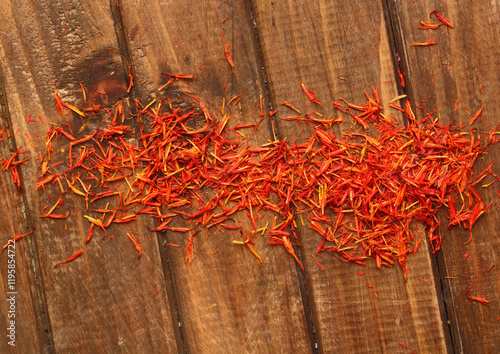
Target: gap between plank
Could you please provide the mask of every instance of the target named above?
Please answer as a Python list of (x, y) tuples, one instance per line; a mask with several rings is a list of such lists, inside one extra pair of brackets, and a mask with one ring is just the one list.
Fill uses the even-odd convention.
[[(306, 326), (308, 333), (312, 352), (315, 353), (323, 352), (321, 344), (318, 340), (316, 333), (317, 328), (315, 315), (312, 304), (313, 300), (310, 281), (306, 274), (303, 273), (301, 268), (296, 261), (295, 266), (299, 285), (302, 303), (306, 320)], [(270, 90), (266, 68), (257, 21), (254, 10), (255, 5), (254, 1), (250, 1), (247, 8), (248, 16), (254, 31), (254, 37), (257, 44), (257, 51), (259, 56), (258, 61), (261, 67), (265, 94), (269, 105), (269, 109), (273, 111), (273, 105), (274, 99)], [(270, 136), (272, 140), (275, 137), (279, 140), (281, 135), (275, 120), (272, 116), (268, 121), (270, 131), (274, 136)], [(294, 247), (297, 256), (306, 269), (307, 268), (304, 259), (304, 252), (303, 247)], [(301, 234), (297, 233), (300, 242), (301, 240)]]
[[(41, 321), (41, 326), (44, 333), (44, 346), (42, 349), (48, 353), (55, 353), (52, 330), (48, 313), (43, 282), (40, 271), (40, 264), (38, 256), (38, 249), (35, 238), (31, 235), (27, 235), (27, 240), (33, 273), (37, 299), (38, 301), (38, 310)], [(6, 122), (10, 135), (7, 139), (11, 153), (14, 153), (17, 149), (14, 132), (12, 126), (12, 120), (10, 115), (3, 77), (3, 73), (0, 68), (0, 112)], [(21, 187), (20, 195), (21, 203), (21, 210), (24, 227), (26, 232), (30, 230), (30, 227), (27, 204), (27, 199), (25, 193), (25, 185), (22, 170), (18, 170)]]
[[(397, 2), (393, 0), (382, 0), (382, 4), (385, 16), (387, 31), (392, 53), (398, 90), (398, 94), (406, 94), (409, 101), (414, 107), (416, 102), (412, 84), (413, 82), (409, 68), (409, 57), (406, 50), (404, 33), (399, 20)], [(439, 304), (445, 338), (446, 345), (450, 353), (456, 352), (455, 338), (453, 336), (452, 330), (449, 324), (450, 315), (448, 310), (451, 305), (447, 303), (446, 290), (441, 274), (444, 262), (435, 254), (431, 254), (432, 268), (435, 280), (434, 285), (440, 298)], [(398, 70), (404, 71), (406, 85), (402, 88)]]
[[(171, 259), (171, 255), (168, 249), (162, 245), (163, 238), (161, 233), (156, 232), (156, 236), (164, 278), (165, 286), (170, 307), (171, 320), (177, 346), (178, 353), (189, 353), (188, 344), (183, 333), (181, 313), (179, 305), (179, 298), (175, 283), (175, 275)], [(119, 49), (122, 54), (122, 62), (124, 73), (128, 73), (129, 67), (132, 77), (136, 78), (136, 73), (135, 66), (133, 62), (132, 55), (123, 18), (123, 14), (119, 2), (114, 0), (110, 0), (110, 9), (113, 21)], [(136, 99), (137, 96), (143, 94), (142, 92), (137, 92), (135, 84), (128, 95), (132, 99)], [(137, 125), (134, 119), (134, 128), (136, 136), (140, 136), (141, 131), (141, 127)], [(131, 105), (133, 113), (138, 113), (135, 105)]]

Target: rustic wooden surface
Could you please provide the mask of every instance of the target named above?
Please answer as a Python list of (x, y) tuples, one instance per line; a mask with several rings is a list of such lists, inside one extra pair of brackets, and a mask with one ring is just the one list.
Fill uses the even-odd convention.
[[(29, 341), (20, 341), (14, 351), (23, 352), (43, 352), (50, 344), (49, 333), (45, 331), (47, 327), (42, 289), (43, 285), (37, 273), (39, 266), (36, 257), (36, 252), (32, 237), (28, 235), (24, 242), (19, 242), (6, 249), (0, 263), (5, 272), (2, 276), (2, 282), (1, 287), (6, 299), (10, 299), (12, 295), (16, 298), (15, 309), (10, 306), (10, 302), (1, 307), (2, 324), (6, 329), (11, 326), (10, 320), (16, 321), (20, 336), (32, 337)], [(12, 174), (3, 172), (0, 176), (1, 196), (1, 210), (11, 217), (0, 218), (0, 230), (2, 241), (9, 239), (12, 235), (25, 233), (29, 231), (26, 223), (25, 214), (22, 210), (23, 197), (13, 185)], [(9, 116), (3, 83), (0, 83), (0, 107), (3, 120), (1, 124), (4, 131), (4, 140), (0, 145), (0, 154), (4, 157), (12, 155), (11, 148), (7, 142), (7, 131), (12, 132), (8, 127)], [(16, 280), (12, 287), (8, 280), (7, 270), (14, 270)], [(9, 352), (8, 339), (0, 344), (1, 352)], [(34, 267), (32, 263), (32, 259), (38, 264)], [(5, 331), (7, 335), (11, 331)], [(15, 263), (15, 268), (11, 265)]]
[[(244, 92), (241, 111), (237, 106), (225, 107), (238, 118), (232, 125), (258, 122), (260, 95), (266, 108), (288, 113), (280, 104), (286, 100), (305, 111), (315, 109), (300, 90), (301, 81), (322, 100), (325, 114), (335, 113), (330, 102), (342, 98), (359, 104), (372, 86), (378, 90), (386, 108), (389, 100), (403, 92), (415, 103), (440, 112), (443, 122), (454, 120), (468, 124), (471, 115), (485, 104), (483, 118), (475, 125), (488, 130), (500, 123), (500, 49), (500, 4), (494, 1), (396, 0), (370, 1), (230, 1), (142, 1), (138, 0), (84, 1), (0, 1), (0, 129), (7, 126), (13, 137), (0, 142), (0, 159), (8, 158), (18, 147), (29, 150), (27, 164), (20, 168), (24, 185), (18, 193), (8, 172), (0, 172), (1, 210), (10, 217), (0, 219), (0, 241), (2, 245), (12, 236), (36, 228), (34, 233), (16, 243), (16, 348), (7, 345), (8, 302), (0, 306), (3, 327), (0, 352), (230, 352), (411, 353), (399, 341), (419, 353), (500, 353), (500, 274), (498, 266), (486, 272), (499, 258), (499, 208), (495, 205), (473, 226), (474, 238), (467, 246), (468, 230), (442, 228), (446, 235), (442, 250), (435, 255), (423, 244), (416, 256), (408, 258), (410, 272), (406, 283), (399, 268), (379, 270), (371, 263), (365, 268), (330, 257), (318, 257), (326, 271), (321, 271), (310, 255), (321, 240), (297, 219), (302, 247), (296, 249), (305, 265), (305, 275), (283, 248), (268, 246), (265, 237), (256, 240), (255, 250), (262, 258), (262, 264), (246, 249), (230, 242), (242, 239), (237, 231), (209, 236), (203, 230), (194, 237), (194, 261), (184, 263), (188, 235), (173, 232), (152, 234), (146, 230), (154, 224), (142, 221), (110, 230), (119, 232), (111, 241), (98, 231), (87, 245), (82, 244), (90, 224), (83, 218), (85, 203), (80, 197), (70, 196), (58, 213), (72, 209), (71, 222), (37, 218), (44, 206), (55, 202), (33, 187), (39, 172), (37, 157), (43, 150), (48, 123), (27, 123), (25, 118), (41, 116), (47, 122), (66, 122), (71, 116), (59, 117), (53, 99), (53, 83), (64, 100), (80, 107), (85, 105), (78, 85), (109, 92), (110, 103), (126, 95), (129, 66), (136, 82), (129, 98), (147, 103), (156, 98), (176, 98), (178, 104), (192, 101), (178, 93), (182, 91), (199, 96), (213, 112), (221, 112), (222, 100)], [(266, 118), (257, 135), (251, 136), (251, 143), (260, 144), (274, 137), (291, 139), (302, 131), (295, 124)], [(415, 27), (435, 9), (450, 19), (455, 28), (423, 31)], [(160, 72), (197, 74), (191, 85), (183, 80), (163, 92), (155, 90), (167, 81)], [(477, 173), (495, 159), (494, 173), (500, 173), (499, 146), (492, 146), (484, 160), (478, 162)], [(143, 245), (143, 256), (139, 260), (125, 233), (129, 226)], [(1, 292), (7, 297), (7, 253), (0, 255)], [(490, 308), (468, 300), (464, 293), (473, 282), (472, 295), (490, 299)], [(54, 269), (54, 265), (80, 249), (87, 250), (76, 262)], [(498, 185), (480, 191), (487, 202), (498, 200)], [(232, 71), (224, 55), (222, 29), (235, 65)], [(439, 44), (429, 47), (410, 47), (411, 43), (437, 39)], [(402, 88), (397, 74), (398, 66), (406, 72), (406, 88)], [(72, 129), (77, 131), (84, 122), (73, 116)], [(31, 147), (24, 133), (30, 136), (35, 147)], [(377, 290), (377, 300), (367, 284)], [(58, 190), (46, 189), (56, 198)], [(452, 111), (459, 98), (459, 110)], [(171, 242), (182, 247), (166, 246)]]

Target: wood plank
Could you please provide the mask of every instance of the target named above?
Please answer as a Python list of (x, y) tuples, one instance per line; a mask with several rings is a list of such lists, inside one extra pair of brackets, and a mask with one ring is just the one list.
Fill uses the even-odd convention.
[[(31, 250), (32, 242), (30, 238), (36, 237), (36, 233), (26, 236), (5, 249), (0, 256), (0, 267), (1, 291), (6, 300), (0, 308), (0, 315), (2, 319), (3, 337), (0, 343), (0, 352), (12, 352), (22, 353), (31, 352), (49, 352), (51, 347), (51, 341), (45, 330), (48, 324), (45, 319), (46, 304), (37, 284), (40, 280), (34, 269), (32, 261), (36, 264), (37, 260), (33, 258)], [(13, 179), (10, 169), (0, 172), (0, 204), (2, 212), (10, 217), (0, 218), (0, 243), (2, 248), (15, 235), (28, 233), (31, 229), (25, 222), (22, 211), (23, 207), (23, 196), (18, 191)], [(9, 130), (9, 116), (3, 83), (0, 81), (0, 129), (3, 133), (0, 143), (0, 161), (7, 160), (16, 151), (10, 147), (12, 141), (8, 138)]]
[[(428, 111), (436, 108), (445, 124), (454, 120), (468, 125), (473, 114), (484, 105), (483, 115), (473, 126), (482, 131), (492, 130), (500, 121), (500, 50), (496, 44), (500, 40), (498, 3), (487, 1), (463, 1), (459, 4), (452, 1), (425, 1), (407, 2), (389, 1), (392, 16), (399, 25), (399, 49), (408, 75), (410, 92), (416, 101)], [(498, 322), (500, 299), (500, 273), (497, 266), (489, 272), (487, 270), (498, 261), (500, 253), (499, 228), (500, 214), (498, 208), (494, 206), (473, 225), (473, 241), (464, 245), (470, 236), (468, 230), (454, 228), (450, 230), (443, 228), (446, 235), (439, 258), (441, 277), (452, 276), (460, 279), (443, 279), (447, 307), (455, 352), (476, 353), (496, 353), (500, 351), (500, 338), (498, 334)], [(435, 31), (418, 29), (419, 21), (429, 22), (429, 15), (435, 9), (452, 22), (453, 29), (442, 27)], [(496, 174), (500, 173), (499, 145), (490, 146), (489, 154), (479, 161), (474, 169), (476, 175), (494, 160), (496, 164), (492, 170)], [(478, 188), (486, 203), (498, 200), (498, 184), (487, 189)], [(475, 284), (469, 295), (490, 299), (490, 307), (469, 301), (465, 294), (471, 283)], [(409, 47), (413, 42), (424, 42), (430, 39), (439, 40), (437, 44), (427, 48)], [(449, 220), (443, 215), (441, 220), (446, 226)], [(454, 111), (456, 99), (459, 99), (458, 110)], [(433, 16), (433, 22), (440, 22)]]
[[(36, 245), (47, 304), (50, 329), (54, 342), (54, 350), (60, 352), (108, 352), (127, 351), (156, 352), (160, 351), (175, 352), (177, 348), (157, 241), (148, 242), (142, 235), (147, 225), (138, 223), (132, 226), (132, 231), (138, 236), (143, 247), (143, 257), (138, 261), (135, 250), (125, 234), (127, 226), (119, 229), (119, 234), (112, 240), (101, 241), (97, 231), (89, 244), (83, 245), (90, 226), (84, 218), (85, 203), (81, 198), (68, 192), (63, 198), (65, 206), (55, 212), (63, 214), (71, 207), (72, 213), (69, 219), (62, 221), (38, 218), (44, 205), (53, 205), (60, 192), (58, 187), (47, 186), (46, 192), (35, 191), (34, 185), (40, 172), (37, 157), (45, 148), (45, 133), (49, 128), (48, 122), (60, 123), (69, 121), (75, 134), (85, 121), (72, 114), (60, 118), (55, 107), (53, 85), (56, 80), (60, 98), (78, 107), (84, 106), (79, 83), (87, 87), (89, 103), (110, 104), (102, 100), (93, 100), (97, 95), (95, 89), (107, 90), (109, 99), (114, 100), (125, 94), (127, 82), (120, 55), (110, 48), (117, 49), (117, 41), (108, 1), (61, 1), (19, 2), (2, 0), (0, 4), (0, 56), (16, 146), (29, 149), (29, 158), (23, 171), (27, 208), (28, 224), (36, 226), (37, 233), (32, 239)], [(54, 268), (56, 263), (65, 259), (82, 248), (87, 252), (73, 262)], [(64, 156), (62, 150), (53, 152), (51, 163), (55, 163)], [(103, 125), (101, 116), (90, 123), (95, 126)], [(39, 122), (25, 122), (29, 114)], [(34, 146), (30, 146), (25, 133), (30, 136)], [(39, 114), (46, 123), (37, 120)], [(53, 199), (49, 200), (46, 194), (51, 194)], [(58, 149), (64, 147), (60, 141)]]
[[(184, 263), (189, 235), (168, 233), (164, 236), (167, 243), (181, 244), (181, 248), (170, 248), (170, 255), (186, 347), (193, 352), (308, 352), (313, 344), (309, 337), (307, 321), (294, 261), (285, 254), (285, 249), (268, 247), (266, 237), (256, 237), (254, 249), (264, 261), (260, 265), (246, 247), (231, 244), (231, 240), (241, 240), (239, 232), (226, 230), (219, 233), (212, 229), (210, 239), (204, 230), (194, 238), (194, 259), (190, 265)], [(168, 80), (159, 76), (160, 72), (197, 74), (192, 86), (182, 80), (156, 96), (175, 98), (178, 92), (183, 91), (199, 96), (207, 105), (212, 115), (217, 110), (221, 118), (222, 97), (228, 102), (233, 96), (243, 93), (242, 99), (243, 111), (232, 104), (224, 110), (237, 117), (229, 120), (228, 127), (259, 122), (259, 96), (265, 92), (258, 51), (248, 10), (244, 1), (206, 1), (201, 3), (194, 1), (160, 1), (142, 2), (122, 0), (123, 20), (130, 44), (131, 60), (134, 64), (139, 96), (146, 102), (154, 96), (154, 92)], [(272, 136), (265, 121), (257, 135), (241, 131), (252, 138), (250, 144), (263, 143)], [(221, 33), (223, 29), (235, 67), (232, 71), (225, 56)], [(233, 218), (248, 220), (242, 212)], [(253, 228), (246, 220), (242, 225)], [(179, 102), (192, 102), (182, 97)], [(210, 255), (219, 248), (218, 254)]]
[[(336, 117), (338, 112), (333, 110), (330, 100), (338, 101), (342, 97), (350, 102), (361, 103), (365, 101), (363, 91), (369, 91), (372, 85), (378, 90), (386, 108), (387, 101), (398, 95), (397, 81), (382, 5), (376, 2), (314, 1), (296, 1), (278, 2), (262, 0), (255, 0), (253, 3), (273, 107), (278, 107), (285, 99), (304, 112), (316, 109), (328, 117), (332, 112)], [(367, 353), (382, 352), (409, 352), (398, 341), (410, 347), (417, 352), (446, 352), (449, 348), (440, 307), (441, 293), (431, 254), (425, 247), (407, 261), (410, 269), (408, 282), (404, 282), (401, 269), (376, 269), (372, 261), (367, 268), (341, 262), (333, 257), (319, 258), (326, 270), (320, 270), (310, 254), (316, 250), (322, 238), (306, 226), (302, 227), (298, 221), (301, 237), (303, 258), (305, 263), (309, 293), (312, 297), (313, 310), (320, 351), (329, 352)], [(303, 127), (277, 120), (281, 138), (297, 136)], [(301, 81), (323, 101), (324, 109), (310, 103), (300, 88)], [(367, 284), (374, 287), (380, 300), (376, 299)], [(299, 141), (303, 141), (310, 136), (305, 130)], [(358, 276), (358, 272), (365, 271), (366, 275)], [(423, 278), (428, 284), (417, 279)]]

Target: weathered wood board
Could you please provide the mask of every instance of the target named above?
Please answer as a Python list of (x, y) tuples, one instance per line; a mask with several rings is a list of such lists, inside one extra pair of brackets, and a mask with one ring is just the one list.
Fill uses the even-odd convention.
[[(320, 112), (326, 117), (338, 114), (330, 103), (341, 98), (359, 104), (365, 101), (363, 91), (370, 92), (372, 86), (378, 90), (384, 103), (398, 95), (394, 64), (382, 3), (304, 2), (271, 3), (257, 0), (256, 13), (263, 46), (263, 56), (268, 75), (273, 103), (276, 107), (286, 100), (301, 108), (320, 110), (317, 105), (313, 107), (301, 90), (299, 84), (302, 80), (308, 89), (312, 89), (322, 100), (324, 107)], [(401, 342), (418, 351), (446, 351), (445, 329), (442, 325), (443, 320), (439, 309), (440, 289), (428, 250), (423, 250), (415, 257), (409, 258), (410, 273), (408, 282), (404, 283), (401, 269), (376, 269), (372, 264), (366, 269), (331, 258), (321, 258), (325, 271), (320, 270), (311, 256), (321, 240), (317, 233), (305, 226), (301, 229), (303, 245), (302, 254), (307, 267), (308, 281), (320, 347), (338, 352), (403, 352), (407, 350), (397, 343)], [(303, 128), (293, 124), (277, 123), (283, 138), (298, 135)], [(373, 286), (380, 298), (376, 299), (368, 285)], [(426, 279), (430, 284), (423, 284), (417, 277)], [(284, 38), (275, 43), (271, 38)], [(365, 271), (366, 275), (358, 276), (358, 272)], [(350, 129), (345, 123), (340, 129)], [(355, 22), (360, 24), (356, 26), (347, 25)], [(373, 338), (379, 338), (374, 344)], [(306, 132), (301, 136), (307, 138)]]
[[(394, 34), (398, 43), (398, 50), (402, 60), (402, 66), (407, 74), (407, 91), (416, 103), (429, 111), (437, 109), (444, 124), (454, 121), (468, 125), (475, 113), (484, 105), (483, 115), (472, 126), (480, 131), (493, 130), (500, 122), (500, 49), (492, 43), (499, 43), (499, 27), (500, 15), (498, 3), (487, 1), (469, 1), (457, 3), (452, 1), (421, 1), (417, 3), (389, 1), (391, 17), (396, 19)], [(443, 214), (442, 221), (446, 236), (438, 260), (455, 352), (476, 353), (494, 353), (500, 350), (498, 311), (500, 300), (499, 284), (500, 279), (497, 267), (487, 272), (499, 259), (500, 214), (497, 205), (493, 205), (489, 211), (479, 219), (472, 229), (472, 242), (465, 244), (470, 238), (469, 230), (458, 228), (446, 230), (448, 220)], [(474, 171), (476, 175), (495, 160), (493, 172), (499, 174), (498, 158), (500, 151), (498, 145), (492, 145), (484, 159), (479, 161)], [(435, 16), (428, 17), (434, 9), (449, 20), (454, 28), (441, 26), (436, 30), (423, 30), (417, 27), (422, 22), (439, 22)], [(485, 199), (485, 205), (498, 200), (498, 185), (494, 184), (489, 188), (478, 188)], [(469, 301), (464, 294), (472, 283), (471, 295), (488, 299), (490, 307)], [(438, 40), (438, 44), (427, 47), (410, 47), (412, 43)]]
[[(50, 341), (43, 294), (43, 285), (37, 273), (37, 265), (36, 252), (32, 238), (37, 234), (25, 235), (24, 241), (11, 244), (2, 251), (4, 255), (0, 261), (0, 266), (3, 271), (1, 288), (5, 298), (6, 305), (1, 307), (2, 326), (6, 329), (5, 338), (0, 344), (1, 352), (7, 352), (11, 349), (15, 349), (14, 352), (42, 352), (49, 349)], [(1, 209), (8, 217), (0, 218), (0, 230), (1, 240), (5, 243), (15, 235), (22, 235), (32, 230), (27, 227), (23, 207), (24, 201), (16, 186), (10, 170), (0, 174), (1, 198)], [(10, 146), (8, 136), (12, 133), (10, 127), (10, 119), (3, 83), (0, 82), (0, 100), (2, 140), (0, 147), (1, 160), (7, 159), (14, 154), (15, 149)], [(21, 338), (31, 337), (31, 341), (23, 340), (16, 341), (16, 337)]]
[[(84, 244), (90, 225), (84, 218), (85, 203), (79, 196), (68, 194), (64, 196), (64, 206), (56, 210), (56, 214), (66, 214), (71, 209), (71, 217), (63, 221), (39, 218), (45, 205), (53, 206), (60, 192), (57, 184), (46, 193), (34, 189), (40, 171), (37, 160), (40, 152), (44, 153), (45, 131), (49, 131), (49, 122), (56, 123), (69, 122), (76, 132), (85, 121), (72, 114), (60, 118), (54, 104), (54, 82), (61, 98), (78, 106), (83, 106), (83, 95), (76, 94), (80, 81), (92, 92), (101, 85), (108, 85), (105, 89), (120, 96), (124, 91), (126, 77), (119, 54), (107, 48), (117, 48), (115, 29), (108, 2), (93, 2), (53, 1), (29, 3), (2, 1), (0, 14), (2, 23), (0, 51), (5, 92), (13, 131), (14, 149), (20, 148), (29, 150), (29, 159), (21, 169), (28, 227), (37, 228), (31, 239), (39, 262), (37, 271), (43, 285), (44, 303), (37, 296), (32, 297), (30, 307), (38, 311), (44, 305), (51, 335), (47, 344), (49, 351), (63, 352), (74, 351), (103, 351), (136, 350), (151, 352), (166, 348), (176, 351), (176, 344), (163, 272), (156, 242), (144, 243), (144, 259), (138, 261), (130, 242), (124, 234), (102, 241), (98, 232), (88, 245)], [(69, 267), (54, 268), (55, 264), (67, 258), (81, 248), (87, 252)], [(146, 229), (145, 225), (137, 224), (133, 227), (142, 234)], [(26, 229), (23, 223), (16, 227), (16, 234)], [(20, 330), (18, 340), (32, 342), (28, 336), (23, 338)], [(51, 164), (63, 155), (55, 151)], [(30, 113), (37, 122), (26, 122)], [(19, 324), (31, 320), (19, 318)], [(45, 124), (37, 118), (40, 114)], [(29, 295), (31, 288), (24, 290)], [(52, 200), (46, 197), (52, 193)]]

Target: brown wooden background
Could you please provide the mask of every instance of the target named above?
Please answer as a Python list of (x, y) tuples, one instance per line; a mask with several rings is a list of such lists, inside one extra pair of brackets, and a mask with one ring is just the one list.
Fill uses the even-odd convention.
[[(472, 113), (485, 104), (484, 117), (477, 125), (490, 130), (500, 122), (500, 2), (496, 0), (351, 0), (251, 0), (191, 0), (0, 0), (0, 128), (9, 126), (13, 138), (0, 143), (0, 156), (3, 160), (19, 147), (30, 149), (30, 160), (22, 167), (23, 189), (18, 194), (7, 171), (0, 174), (0, 242), (36, 227), (34, 233), (16, 244), (17, 276), (16, 348), (8, 346), (6, 336), (8, 303), (1, 301), (0, 353), (73, 352), (103, 353), (204, 352), (225, 353), (258, 352), (411, 353), (397, 342), (402, 342), (417, 353), (500, 353), (500, 267), (487, 271), (497, 261), (500, 253), (499, 208), (495, 204), (474, 226), (474, 241), (464, 246), (469, 231), (460, 229), (447, 230), (443, 249), (435, 256), (424, 246), (409, 260), (410, 274), (406, 283), (399, 268), (379, 270), (372, 263), (367, 269), (329, 257), (320, 259), (326, 271), (320, 270), (310, 255), (320, 241), (307, 226), (299, 230), (303, 247), (298, 251), (306, 269), (305, 276), (282, 247), (268, 247), (264, 236), (254, 247), (264, 261), (259, 265), (249, 251), (231, 244), (232, 232), (217, 237), (196, 239), (193, 263), (184, 264), (187, 237), (177, 234), (150, 234), (145, 227), (153, 225), (141, 220), (130, 227), (142, 239), (143, 255), (140, 261), (125, 236), (103, 241), (97, 236), (86, 247), (87, 253), (71, 264), (54, 269), (54, 264), (81, 249), (89, 225), (80, 215), (61, 222), (38, 218), (48, 196), (32, 188), (39, 173), (36, 159), (43, 150), (48, 123), (25, 123), (29, 114), (54, 122), (65, 122), (69, 117), (59, 117), (54, 103), (53, 84), (56, 80), (62, 99), (81, 107), (80, 81), (90, 90), (105, 89), (114, 100), (126, 94), (129, 65), (137, 84), (130, 96), (148, 103), (165, 80), (158, 75), (162, 72), (197, 74), (193, 86), (180, 82), (175, 89), (198, 94), (213, 111), (220, 110), (222, 99), (244, 92), (242, 111), (234, 110), (241, 125), (259, 120), (259, 96), (263, 95), (265, 107), (277, 108), (285, 99), (300, 107), (312, 107), (299, 88), (301, 80), (325, 102), (324, 114), (334, 112), (329, 102), (340, 98), (363, 103), (363, 91), (375, 86), (385, 102), (405, 92), (413, 102), (441, 113), (442, 120), (468, 122)], [(423, 31), (417, 28), (420, 20), (428, 21), (431, 10), (437, 10), (450, 19), (455, 28)], [(276, 133), (281, 140), (301, 132), (296, 125), (276, 119)], [(493, 146), (485, 159), (478, 162), (477, 171), (496, 160), (493, 172), (500, 173), (499, 146)], [(7, 292), (7, 256), (0, 255), (1, 299)], [(467, 299), (464, 292), (473, 281), (472, 294), (490, 300), (490, 308)], [(222, 28), (236, 67), (231, 71), (225, 58), (221, 37)], [(273, 135), (269, 121), (252, 140), (260, 144)], [(487, 202), (498, 201), (498, 184), (482, 192)], [(439, 44), (431, 47), (410, 47), (411, 43), (437, 39)], [(396, 72), (399, 66), (406, 74), (406, 88), (402, 88)], [(66, 203), (76, 209), (84, 205), (76, 198)], [(366, 284), (374, 285), (380, 299), (376, 299)], [(30, 147), (25, 134), (31, 135), (35, 147)], [(168, 242), (180, 244), (180, 249), (163, 245)], [(458, 98), (460, 110), (452, 112)]]

